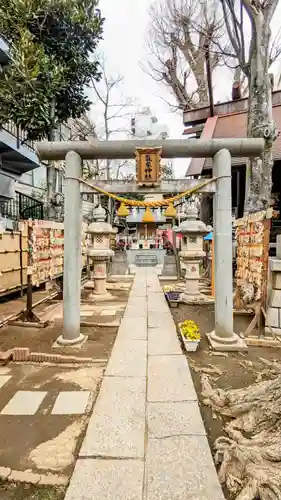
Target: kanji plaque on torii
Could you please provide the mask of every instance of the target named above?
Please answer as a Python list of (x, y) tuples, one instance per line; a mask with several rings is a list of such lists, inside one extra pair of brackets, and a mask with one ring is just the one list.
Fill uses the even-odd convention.
[(161, 158), (162, 148), (136, 148), (136, 164), (137, 180), (137, 184), (143, 186), (149, 186), (158, 185), (161, 180)]

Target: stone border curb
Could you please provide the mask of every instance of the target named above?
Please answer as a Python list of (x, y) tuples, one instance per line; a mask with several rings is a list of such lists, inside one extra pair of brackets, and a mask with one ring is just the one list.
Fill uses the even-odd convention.
[(60, 364), (64, 364), (68, 363), (77, 365), (84, 364), (89, 364), (93, 362), (92, 358), (83, 358), (75, 356), (46, 353), (30, 352), (30, 348), (20, 347), (22, 348), (16, 347), (15, 348), (7, 351), (0, 351), (0, 365), (6, 365), (9, 361), (18, 362), (49, 363)]
[(69, 479), (66, 475), (44, 474), (34, 473), (32, 470), (28, 469), (24, 471), (13, 470), (7, 467), (0, 466), (0, 479), (3, 481), (24, 483), (37, 485), (44, 486), (67, 486)]

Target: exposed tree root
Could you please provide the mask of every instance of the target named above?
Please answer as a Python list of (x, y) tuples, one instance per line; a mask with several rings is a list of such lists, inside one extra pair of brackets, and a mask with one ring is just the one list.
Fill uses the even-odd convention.
[(222, 374), (221, 370), (213, 366), (209, 365), (206, 367), (202, 367), (194, 366), (193, 368), (195, 372), (198, 372), (206, 374), (212, 376), (221, 376)]
[(213, 411), (231, 419), (225, 426), (225, 431), (228, 437), (221, 437), (217, 439), (214, 445), (216, 453), (215, 460), (219, 467), (219, 477), (221, 482), (225, 484), (230, 491), (237, 495), (235, 500), (281, 500), (281, 365), (277, 363), (271, 363), (266, 360), (262, 360), (269, 368), (271, 364), (272, 372), (278, 376), (273, 380), (268, 380), (260, 382), (245, 388), (225, 391), (218, 389), (213, 389), (207, 376), (203, 374), (201, 378), (204, 403), (210, 406)]

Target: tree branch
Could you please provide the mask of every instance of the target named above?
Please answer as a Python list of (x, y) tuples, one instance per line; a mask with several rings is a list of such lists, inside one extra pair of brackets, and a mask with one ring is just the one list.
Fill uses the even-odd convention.
[[(208, 103), (208, 90), (205, 71), (205, 46), (208, 39), (210, 50), (214, 51), (213, 42), (222, 36), (222, 23), (215, 12), (220, 0), (203, 0), (204, 4), (188, 0), (156, 0), (149, 12), (151, 20), (147, 44), (152, 58), (148, 63), (152, 77), (157, 81), (163, 82), (169, 87), (176, 98), (181, 109), (187, 106), (196, 107)], [(212, 71), (217, 67), (222, 59), (219, 52), (212, 58)], [(197, 90), (190, 100), (189, 84)]]

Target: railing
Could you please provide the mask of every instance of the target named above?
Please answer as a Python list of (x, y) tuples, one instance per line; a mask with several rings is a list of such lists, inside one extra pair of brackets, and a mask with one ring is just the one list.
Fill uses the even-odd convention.
[(8, 132), (16, 138), (17, 142), (17, 148), (19, 149), (21, 145), (25, 146), (29, 149), (33, 151), (35, 150), (35, 143), (32, 141), (27, 140), (27, 134), (25, 130), (20, 127), (16, 125), (11, 121), (4, 123), (0, 127), (0, 128)]
[(16, 191), (16, 195), (15, 199), (0, 202), (0, 216), (15, 220), (24, 219), (33, 219), (44, 220), (44, 203), (36, 199)]

